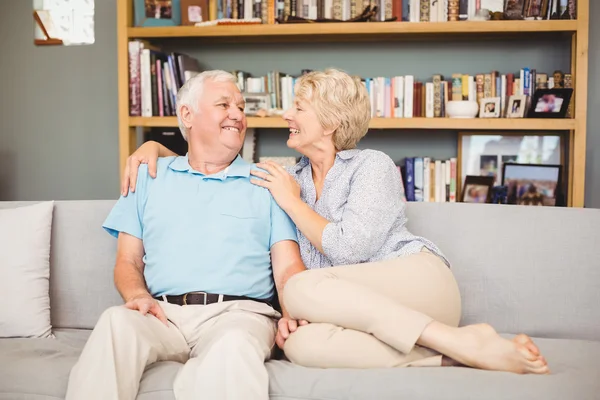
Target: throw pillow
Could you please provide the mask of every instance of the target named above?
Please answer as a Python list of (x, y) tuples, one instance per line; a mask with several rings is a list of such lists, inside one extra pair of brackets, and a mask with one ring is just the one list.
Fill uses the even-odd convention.
[(50, 242), (54, 202), (43, 202), (32, 205), (11, 209), (0, 209), (0, 291), (5, 302), (0, 309), (0, 338), (18, 337), (43, 338), (52, 336), (50, 316), (49, 277)]

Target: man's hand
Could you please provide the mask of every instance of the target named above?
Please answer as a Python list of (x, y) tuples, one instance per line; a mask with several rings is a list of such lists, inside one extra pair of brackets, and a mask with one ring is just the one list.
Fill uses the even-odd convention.
[(285, 317), (282, 317), (278, 322), (278, 329), (276, 337), (276, 343), (280, 349), (284, 349), (284, 344), (287, 339), (291, 333), (295, 332), (299, 326), (303, 326), (308, 324), (308, 321), (304, 320), (299, 321)]
[(146, 315), (148, 313), (152, 314), (167, 326), (168, 326), (167, 318), (158, 302), (148, 294), (141, 294), (143, 295), (138, 295), (131, 298), (126, 302), (125, 307), (126, 307), (132, 310), (138, 310), (142, 315)]

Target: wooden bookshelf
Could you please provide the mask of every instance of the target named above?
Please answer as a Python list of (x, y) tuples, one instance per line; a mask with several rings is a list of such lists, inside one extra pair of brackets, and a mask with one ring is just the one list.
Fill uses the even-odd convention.
[(497, 21), (475, 22), (415, 23), (400, 22), (344, 23), (285, 24), (265, 25), (259, 25), (187, 27), (182, 26), (174, 27), (133, 27), (127, 29), (128, 38), (177, 38), (190, 37), (218, 39), (223, 38), (237, 38), (270, 39), (278, 41), (301, 41), (310, 38), (319, 37), (326, 40), (337, 40), (345, 38), (376, 41), (385, 36), (428, 35), (459, 35), (486, 34), (505, 35), (514, 34), (559, 32), (572, 33), (577, 31), (577, 21), (566, 20), (548, 21)]
[[(436, 118), (376, 118), (371, 120), (370, 128), (373, 129), (450, 130), (543, 130), (562, 131), (574, 129), (576, 124), (574, 119), (562, 119), (558, 120), (546, 119), (520, 119), (494, 118), (486, 119), (482, 118), (468, 119)], [(146, 127), (178, 127), (177, 117), (129, 117), (129, 123), (131, 127), (139, 126)], [(262, 129), (275, 128), (288, 128), (287, 122), (282, 118), (272, 117), (265, 118), (255, 117), (247, 117), (248, 128)]]
[[(129, 117), (128, 40), (137, 38), (151, 41), (182, 38), (194, 38), (199, 41), (250, 42), (375, 41), (416, 40), (420, 39), (446, 41), (458, 37), (480, 41), (490, 37), (515, 37), (519, 40), (530, 40), (533, 36), (546, 35), (568, 35), (571, 39), (571, 70), (575, 90), (574, 103), (575, 119), (461, 119), (439, 118), (378, 118), (371, 120), (371, 129), (420, 130), (461, 130), (569, 131), (569, 173), (568, 205), (579, 207), (584, 206), (585, 187), (587, 103), (589, 14), (589, 0), (578, 0), (577, 11), (579, 20), (454, 22), (430, 23), (389, 22), (349, 23), (326, 23), (193, 27), (161, 27), (149, 28), (132, 26), (133, 0), (119, 0), (117, 5), (118, 76), (119, 94), (119, 160), (122, 173), (127, 157), (136, 149), (136, 127), (177, 127), (176, 117)], [(255, 118), (249, 117), (248, 128), (259, 129), (286, 128), (287, 124), (280, 118)]]

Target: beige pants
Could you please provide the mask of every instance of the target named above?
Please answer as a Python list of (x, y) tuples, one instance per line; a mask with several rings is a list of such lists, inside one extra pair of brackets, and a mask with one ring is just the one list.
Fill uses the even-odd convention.
[(206, 306), (196, 305), (180, 306), (159, 301), (169, 321), (168, 327), (151, 315), (142, 315), (123, 306), (113, 307), (103, 313), (84, 348), (79, 360), (71, 371), (66, 400), (134, 400), (137, 396), (142, 374), (147, 366), (158, 361), (174, 361), (184, 364), (176, 375), (173, 388), (176, 400), (221, 399), (268, 399), (268, 376), (264, 363), (271, 355), (276, 329), (275, 319), (280, 317), (279, 313), (265, 304), (251, 301), (235, 301), (212, 304)]
[(440, 366), (442, 357), (439, 353), (416, 345), (418, 338), (429, 323), (434, 320), (453, 326), (458, 326), (461, 313), (460, 293), (456, 282), (450, 270), (441, 259), (426, 250), (420, 253), (387, 261), (334, 267), (303, 272), (291, 278), (285, 286), (284, 301), (289, 314), (296, 319), (304, 319), (312, 323), (300, 328), (288, 338), (283, 350), (290, 361), (307, 367), (328, 368), (366, 368), (424, 366)]

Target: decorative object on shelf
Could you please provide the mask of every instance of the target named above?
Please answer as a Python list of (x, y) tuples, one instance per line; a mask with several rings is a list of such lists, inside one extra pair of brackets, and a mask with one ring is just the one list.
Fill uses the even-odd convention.
[(527, 106), (527, 95), (510, 95), (508, 103), (506, 113), (506, 118), (524, 118)]
[(35, 39), (33, 44), (40, 45), (62, 45), (63, 43), (62, 39), (59, 38), (58, 32), (54, 24), (50, 11), (44, 10), (34, 10), (33, 13), (34, 19), (46, 37), (46, 39)]
[(564, 75), (563, 71), (559, 70), (557, 70), (553, 73), (554, 83), (553, 89), (554, 88), (564, 88)]
[[(288, 15), (275, 21), (282, 24), (287, 23), (331, 23), (354, 22), (378, 22), (376, 21), (372, 21), (373, 17), (377, 16), (378, 6), (367, 6), (359, 16), (346, 20), (332, 19), (324, 18), (310, 19)], [(389, 22), (396, 21), (398, 17), (394, 17), (380, 22)]]
[(505, 7), (504, 15), (505, 19), (510, 20), (520, 20), (524, 19), (523, 13), (524, 5), (525, 0), (507, 0)]
[(262, 20), (260, 18), (244, 19), (243, 20), (237, 19), (225, 18), (227, 19), (222, 19), (216, 20), (206, 21), (194, 24), (194, 26), (199, 27), (207, 26), (226, 25), (257, 25), (262, 24)]
[(176, 26), (181, 25), (181, 13), (180, 0), (134, 0), (134, 10), (135, 26), (142, 27), (153, 27)]
[(562, 165), (542, 164), (538, 165), (510, 163), (503, 166), (503, 174), (502, 185), (507, 187), (507, 204), (542, 206), (565, 206), (561, 187)]
[(573, 91), (573, 89), (560, 88), (560, 89), (552, 88), (554, 89), (540, 89), (536, 90), (531, 100), (531, 106), (527, 116), (530, 118), (565, 118)]
[(479, 110), (478, 104), (476, 101), (458, 100), (449, 100), (446, 105), (446, 111), (447, 115), (451, 118), (475, 118)]
[(494, 186), (492, 189), (492, 196), (491, 203), (496, 204), (506, 204), (507, 198), (507, 187), (505, 186)]
[(521, 132), (460, 132), (458, 144), (457, 175), (457, 184), (462, 183), (467, 175), (493, 176), (495, 186), (501, 185), (503, 166), (508, 163), (537, 164), (564, 164), (564, 146), (565, 141), (562, 134), (553, 133)]
[(501, 109), (500, 103), (501, 99), (500, 97), (495, 97), (491, 98), (484, 98), (480, 100), (480, 107), (479, 118), (496, 118), (500, 117)]
[(460, 201), (466, 203), (490, 203), (492, 198), (492, 189), (494, 182), (494, 178), (489, 176), (479, 176), (467, 175), (465, 181), (464, 188), (463, 188)]
[(188, 26), (207, 21), (209, 20), (209, 0), (180, 0), (181, 8), (181, 13), (182, 25)]
[(247, 116), (254, 116), (258, 115), (260, 111), (264, 111), (261, 116), (266, 116), (267, 111), (271, 109), (271, 94), (264, 92), (266, 93), (242, 93), (245, 101), (245, 109), (244, 111)]

